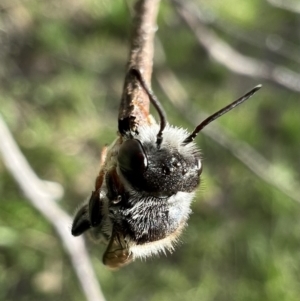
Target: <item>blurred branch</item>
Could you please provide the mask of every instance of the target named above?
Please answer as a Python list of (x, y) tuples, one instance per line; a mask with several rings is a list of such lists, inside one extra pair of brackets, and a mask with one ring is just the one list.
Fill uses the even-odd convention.
[(135, 131), (138, 126), (144, 123), (149, 123), (149, 99), (144, 89), (141, 89), (139, 82), (129, 71), (133, 68), (140, 70), (148, 85), (150, 86), (153, 62), (153, 46), (155, 33), (157, 29), (156, 21), (160, 0), (140, 0), (136, 2), (130, 52), (127, 70), (123, 91), (119, 112), (119, 129)]
[(272, 81), (284, 87), (297, 92), (300, 92), (300, 75), (284, 67), (275, 65), (271, 63), (266, 63), (257, 59), (243, 55), (237, 51), (227, 43), (216, 35), (212, 30), (207, 28), (188, 6), (187, 3), (177, 0), (171, 0), (178, 14), (188, 26), (195, 35), (197, 40), (207, 51), (211, 56), (213, 58), (220, 63), (233, 72), (247, 76), (259, 78)]
[[(300, 203), (300, 198), (299, 189), (300, 183), (293, 183), (285, 181), (280, 176), (275, 167), (266, 159), (248, 144), (233, 137), (231, 133), (218, 125), (218, 122), (214, 122), (204, 129), (202, 133), (212, 139), (217, 143), (231, 152), (231, 154), (235, 157), (261, 179), (270, 185), (274, 187), (292, 199)], [(157, 72), (157, 79), (160, 86), (172, 103), (173, 105), (181, 115), (194, 124), (194, 126), (198, 125), (200, 121), (205, 119), (208, 115), (192, 109), (192, 105), (188, 100), (188, 95), (184, 88), (180, 83), (175, 74), (169, 69), (164, 68), (164, 71)]]
[(293, 0), (295, 1), (287, 0), (267, 0), (268, 3), (276, 7), (290, 11), (294, 13), (300, 13), (300, 4), (299, 0)]
[(86, 298), (89, 301), (104, 301), (105, 299), (95, 276), (83, 239), (78, 237), (74, 238), (70, 232), (70, 226), (72, 222), (71, 217), (63, 210), (58, 206), (55, 200), (58, 196), (62, 197), (62, 188), (58, 189), (58, 184), (54, 185), (59, 193), (51, 195), (49, 189), (45, 189), (45, 182), (40, 180), (33, 171), (14, 140), (8, 128), (0, 115), (0, 151), (5, 165), (24, 193), (31, 205), (37, 209), (55, 229), (60, 238), (63, 245), (70, 259)]
[(278, 34), (266, 34), (261, 31), (247, 32), (236, 27), (231, 23), (227, 21), (222, 20), (212, 9), (208, 7), (208, 3), (190, 3), (189, 7), (201, 22), (207, 26), (212, 26), (232, 37), (239, 40), (244, 42), (251, 46), (264, 50), (267, 49), (272, 52), (286, 59), (294, 61), (298, 64), (300, 63), (299, 51), (298, 47)]
[[(266, 45), (267, 49), (287, 59), (295, 62), (298, 64), (300, 64), (299, 50), (298, 47), (291, 42), (287, 40), (285, 40), (282, 36), (275, 34), (270, 34), (265, 37), (264, 38), (264, 44)], [(244, 35), (248, 35), (245, 32)]]

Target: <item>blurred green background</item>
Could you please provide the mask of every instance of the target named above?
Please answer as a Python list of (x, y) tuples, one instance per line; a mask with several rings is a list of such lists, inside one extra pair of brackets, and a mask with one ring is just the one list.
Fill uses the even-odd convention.
[[(114, 140), (117, 128), (117, 117), (129, 47), (132, 1), (110, 0), (12, 0), (0, 0), (0, 112), (32, 167), (41, 178), (57, 182), (63, 185), (66, 194), (60, 204), (70, 215), (90, 193), (97, 173), (101, 148)], [(189, 300), (298, 301), (300, 297), (300, 204), (254, 174), (228, 151), (203, 134), (196, 139), (203, 152), (203, 183), (197, 194), (189, 224), (174, 254), (151, 259), (144, 262), (138, 261), (117, 272), (108, 271), (101, 263), (104, 247), (87, 242), (92, 261), (107, 300), (127, 300), (176, 301)], [(294, 183), (299, 199), (300, 167), (300, 102), (299, 93), (267, 80), (235, 74), (211, 58), (177, 14), (170, 1), (163, 1), (160, 7), (152, 88), (166, 108), (170, 123), (193, 130), (193, 124), (173, 107), (161, 88), (156, 77), (167, 69), (172, 70), (186, 91), (191, 109), (213, 113), (260, 82), (265, 86), (252, 100), (220, 119), (219, 124), (236, 138), (249, 144), (274, 165), (272, 176), (284, 184)], [(85, 300), (71, 265), (54, 230), (26, 200), (19, 188), (0, 159), (0, 300)], [(207, 18), (206, 26), (242, 54), (293, 71), (293, 77), (284, 79), (300, 86), (299, 75), (300, 67), (299, 12), (276, 7), (277, 1), (192, 0), (194, 7)]]

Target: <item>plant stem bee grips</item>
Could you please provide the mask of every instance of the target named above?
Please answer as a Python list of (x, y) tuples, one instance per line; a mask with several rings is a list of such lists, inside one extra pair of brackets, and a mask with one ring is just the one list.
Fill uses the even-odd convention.
[(102, 152), (100, 172), (96, 180), (95, 187), (88, 202), (84, 203), (76, 213), (72, 227), (72, 235), (77, 236), (88, 230), (95, 240), (104, 242), (107, 246), (103, 259), (104, 264), (113, 269), (119, 268), (129, 263), (136, 258), (143, 258), (164, 252), (167, 250), (172, 252), (181, 232), (186, 225), (191, 210), (190, 205), (193, 199), (195, 191), (200, 183), (200, 177), (202, 170), (200, 151), (193, 141), (199, 132), (208, 124), (245, 101), (262, 87), (259, 85), (243, 96), (212, 115), (200, 123), (191, 134), (181, 128), (172, 126), (167, 123), (166, 115), (159, 101), (147, 85), (140, 71), (135, 69), (130, 69), (130, 76), (134, 76), (146, 93), (158, 113), (160, 121), (159, 125), (155, 124), (144, 124), (139, 126), (134, 130), (124, 127), (123, 123), (119, 121), (119, 137), (106, 149)]

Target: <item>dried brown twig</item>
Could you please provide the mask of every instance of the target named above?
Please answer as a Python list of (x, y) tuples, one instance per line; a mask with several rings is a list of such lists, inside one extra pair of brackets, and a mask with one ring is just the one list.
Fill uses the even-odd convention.
[(135, 131), (138, 126), (144, 123), (150, 123), (149, 114), (149, 99), (144, 89), (141, 89), (140, 84), (135, 76), (132, 75), (129, 71), (133, 68), (140, 70), (148, 86), (150, 86), (153, 62), (153, 46), (155, 33), (157, 29), (156, 20), (160, 0), (144, 0), (142, 1), (138, 1), (135, 8), (134, 27), (132, 35), (129, 59), (123, 92), (119, 113), (119, 129), (122, 131), (130, 130)]

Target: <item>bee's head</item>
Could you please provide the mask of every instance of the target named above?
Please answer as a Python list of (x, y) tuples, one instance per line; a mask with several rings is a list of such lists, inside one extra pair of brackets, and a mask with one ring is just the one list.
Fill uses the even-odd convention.
[[(160, 120), (159, 126), (153, 125), (139, 128), (139, 133), (130, 134), (128, 138), (123, 134), (125, 140), (120, 148), (118, 156), (118, 167), (122, 175), (134, 189), (154, 195), (163, 196), (169, 196), (180, 191), (185, 192), (192, 192), (199, 184), (199, 179), (202, 169), (199, 152), (193, 142), (200, 131), (210, 123), (244, 102), (256, 93), (261, 87), (261, 85), (255, 86), (252, 90), (202, 121), (194, 130), (191, 134), (181, 129), (168, 126), (165, 111), (158, 100), (148, 86), (139, 70), (131, 69), (131, 73), (135, 75), (148, 95), (159, 116)], [(122, 129), (119, 129), (122, 134)]]
[(120, 147), (118, 158), (118, 164), (120, 173), (134, 189), (151, 195), (160, 196), (169, 196), (181, 191), (186, 192), (190, 192), (194, 191), (200, 182), (199, 178), (202, 168), (199, 151), (194, 143), (184, 144), (182, 143), (187, 136), (187, 132), (185, 130), (168, 126), (164, 129), (164, 138), (162, 143), (158, 149), (156, 142), (158, 126), (153, 125), (140, 128), (139, 133), (136, 137), (126, 140)]

